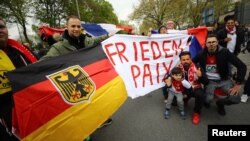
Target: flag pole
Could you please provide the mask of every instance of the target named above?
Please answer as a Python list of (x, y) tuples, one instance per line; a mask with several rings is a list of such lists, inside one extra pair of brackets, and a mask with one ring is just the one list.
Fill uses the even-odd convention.
[(76, 5), (78, 14), (78, 18), (81, 19), (79, 9), (78, 0), (76, 0)]

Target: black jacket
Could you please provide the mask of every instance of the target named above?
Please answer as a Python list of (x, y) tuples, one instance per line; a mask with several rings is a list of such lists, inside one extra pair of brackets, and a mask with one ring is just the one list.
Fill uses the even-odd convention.
[[(243, 43), (244, 39), (244, 34), (243, 30), (239, 29), (241, 28), (236, 28), (236, 33), (237, 37), (236, 40), (236, 44), (235, 48), (234, 53), (236, 56), (240, 53), (241, 49), (241, 44)], [(227, 42), (224, 41), (225, 38), (227, 38), (227, 31), (225, 27), (221, 29), (217, 32), (217, 37), (219, 41), (219, 45), (221, 45), (223, 47), (227, 48)]]
[[(246, 66), (238, 57), (233, 54), (229, 52), (229, 50), (220, 46), (218, 46), (216, 53), (217, 66), (218, 72), (222, 80), (225, 80), (230, 78), (229, 73), (229, 63), (233, 64), (237, 69), (237, 75), (235, 79), (237, 83), (242, 83), (246, 74), (247, 67)], [(208, 53), (207, 48), (206, 48), (200, 52), (193, 60), (194, 63), (199, 63), (200, 67), (202, 67), (202, 69), (206, 71), (206, 61)]]

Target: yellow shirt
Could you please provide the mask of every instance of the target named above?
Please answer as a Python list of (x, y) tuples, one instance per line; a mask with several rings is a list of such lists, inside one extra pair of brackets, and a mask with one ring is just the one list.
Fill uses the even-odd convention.
[(3, 94), (7, 92), (11, 91), (11, 88), (9, 80), (6, 75), (6, 73), (15, 69), (15, 67), (10, 59), (4, 51), (0, 49), (0, 94)]

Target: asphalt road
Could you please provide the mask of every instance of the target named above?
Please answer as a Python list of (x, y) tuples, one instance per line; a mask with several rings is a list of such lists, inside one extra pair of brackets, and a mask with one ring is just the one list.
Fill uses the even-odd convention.
[[(208, 126), (213, 124), (218, 125), (250, 125), (250, 100), (246, 103), (242, 103), (235, 105), (230, 106), (226, 106), (226, 116), (220, 116), (217, 112), (215, 103), (213, 103), (209, 109), (203, 108), (201, 116), (201, 121), (199, 125), (193, 125), (191, 121), (192, 112), (193, 112), (194, 99), (191, 99), (188, 104), (187, 111), (188, 116), (186, 120), (182, 120), (179, 114), (177, 107), (172, 107), (170, 119), (164, 119), (163, 114), (165, 109), (165, 105), (163, 101), (163, 96), (160, 88), (159, 89), (146, 96), (137, 98), (133, 100), (129, 98), (116, 113), (112, 116), (113, 124), (104, 128), (98, 129), (92, 134), (93, 141), (207, 141), (207, 130)], [(242, 60), (248, 67), (248, 73), (250, 69), (250, 54), (249, 53), (245, 54), (240, 54), (239, 56)]]

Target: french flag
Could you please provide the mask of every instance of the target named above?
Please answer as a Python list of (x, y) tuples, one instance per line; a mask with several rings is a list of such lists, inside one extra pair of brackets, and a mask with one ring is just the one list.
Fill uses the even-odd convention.
[[(204, 27), (192, 28), (185, 30), (167, 30), (167, 34), (185, 34), (192, 35), (192, 37), (190, 41), (191, 41), (189, 46), (190, 46), (189, 50), (191, 54), (191, 56), (192, 58), (196, 56), (198, 53), (199, 52), (205, 47), (205, 42), (207, 34), (207, 27), (203, 26)], [(153, 34), (159, 34), (158, 31), (154, 30)]]
[[(167, 30), (167, 34), (183, 34), (194, 35), (200, 44), (204, 49), (205, 45), (205, 41), (207, 34), (207, 27), (203, 26), (200, 27), (187, 29), (188, 30)], [(155, 34), (159, 34), (157, 30), (153, 30), (152, 33)]]
[(82, 24), (82, 26), (86, 32), (87, 33), (92, 36), (99, 36), (110, 33), (113, 34), (114, 34), (120, 31), (120, 30), (124, 30), (128, 32), (129, 33), (133, 32), (132, 31), (132, 28), (129, 26), (119, 26), (112, 24), (98, 24), (89, 23), (85, 24)]
[(201, 45), (197, 39), (196, 36), (192, 36), (191, 42), (189, 46), (189, 51), (191, 55), (191, 58), (193, 58), (203, 49)]
[(185, 30), (167, 30), (167, 33), (170, 34), (185, 34), (192, 35), (192, 39), (191, 39), (189, 51), (190, 51), (191, 55), (192, 58), (196, 56), (198, 53), (199, 52), (205, 47), (205, 42), (207, 34), (207, 27), (203, 26), (202, 27), (192, 28)]
[(205, 49), (205, 42), (207, 34), (207, 27), (203, 26), (205, 27), (192, 28), (187, 30), (184, 30), (187, 34), (192, 35), (193, 35), (193, 38), (192, 38), (189, 50), (191, 54), (191, 56), (192, 58), (196, 56), (204, 47)]
[[(99, 24), (89, 23), (85, 23), (80, 25), (84, 28), (85, 32), (92, 36), (99, 36), (110, 33), (113, 34), (114, 34), (120, 31), (120, 30), (124, 30), (125, 31), (129, 34), (131, 34), (133, 28), (127, 25), (120, 25), (120, 26), (112, 24)], [(48, 36), (50, 36), (56, 33), (62, 34), (63, 33), (65, 29), (63, 28), (54, 28), (47, 26), (41, 26), (40, 28), (39, 26), (39, 30), (42, 36), (43, 34), (47, 40)]]

